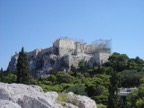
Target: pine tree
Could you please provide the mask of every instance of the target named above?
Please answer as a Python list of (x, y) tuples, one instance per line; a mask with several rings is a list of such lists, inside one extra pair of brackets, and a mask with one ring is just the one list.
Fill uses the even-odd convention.
[(0, 73), (0, 81), (3, 82), (4, 80), (4, 73), (3, 68), (1, 68)]
[(112, 68), (110, 74), (111, 75), (110, 80), (109, 91), (108, 104), (107, 108), (121, 108), (121, 104), (122, 104), (119, 96), (118, 95), (118, 87), (120, 83), (120, 80), (118, 79), (120, 79), (117, 72), (115, 70), (114, 72)]
[(19, 55), (16, 67), (17, 75), (17, 83), (29, 84), (30, 82), (30, 77), (29, 79), (30, 76), (28, 64), (27, 57), (25, 53), (24, 54), (24, 49), (22, 46), (21, 52), (20, 50)]

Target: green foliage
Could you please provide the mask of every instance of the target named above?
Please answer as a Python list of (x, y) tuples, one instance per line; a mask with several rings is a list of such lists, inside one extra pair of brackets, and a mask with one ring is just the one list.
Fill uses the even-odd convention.
[[(71, 72), (65, 73), (67, 72), (57, 72), (56, 70), (52, 70), (50, 75), (48, 76), (43, 76), (39, 79), (38, 84), (39, 85), (45, 90), (43, 91), (48, 91), (67, 92), (73, 92), (76, 94), (83, 95), (87, 95), (91, 98), (95, 100), (97, 104), (101, 103), (108, 106), (108, 108), (118, 108), (122, 107), (121, 104), (122, 102), (118, 96), (118, 88), (119, 86), (120, 88), (120, 83), (122, 84), (121, 86), (124, 87), (131, 87), (135, 86), (144, 85), (144, 73), (143, 71), (144, 61), (138, 57), (131, 59), (125, 54), (113, 53), (111, 57), (109, 58), (109, 62), (104, 64), (105, 65), (98, 65), (92, 68), (93, 69), (88, 69), (85, 62), (83, 60), (79, 62), (79, 72), (73, 67), (75, 66), (71, 66)], [(143, 102), (143, 98), (137, 100), (140, 100), (135, 104), (139, 107), (141, 106)], [(67, 96), (66, 98), (61, 96), (59, 96), (59, 100), (63, 101), (64, 102), (68, 102)], [(101, 105), (97, 107), (103, 108), (107, 107), (102, 105)]]
[(63, 93), (60, 93), (58, 96), (57, 100), (60, 102), (70, 103), (74, 105), (79, 106), (80, 104), (77, 100), (75, 95), (71, 95)]
[(56, 83), (57, 80), (56, 76), (52, 75), (51, 74), (48, 78), (49, 81), (53, 82), (53, 84)]
[(43, 75), (45, 76), (41, 76), (39, 80), (40, 81), (42, 82), (48, 80), (49, 75), (48, 77), (48, 75)]
[(144, 106), (144, 86), (140, 86), (139, 88), (135, 90), (131, 93), (128, 95), (127, 101), (126, 108), (143, 108)]
[(59, 94), (57, 98), (57, 101), (62, 102), (68, 102), (68, 100), (66, 96), (62, 96), (62, 94)]
[(3, 68), (1, 68), (0, 73), (0, 81), (3, 82), (4, 82), (4, 73)]
[(38, 81), (37, 83), (37, 80), (30, 75), (30, 83), (34, 85), (37, 85)]
[(84, 60), (81, 60), (78, 65), (81, 72), (84, 72), (86, 69), (86, 64)]
[(5, 81), (4, 82), (8, 83), (12, 83), (16, 82), (17, 76), (14, 74), (10, 73), (5, 77)]
[(17, 75), (17, 83), (30, 84), (30, 76), (28, 64), (27, 57), (25, 53), (24, 54), (24, 49), (23, 47), (19, 53), (19, 55), (16, 67)]
[(137, 64), (134, 59), (130, 59), (128, 62), (128, 69), (131, 70), (138, 70), (139, 68)]
[(72, 65), (71, 66), (71, 70), (72, 72), (76, 72), (76, 68)]
[(45, 92), (52, 91), (62, 92), (63, 91), (63, 87), (60, 85), (47, 85), (42, 83), (38, 83), (39, 86), (42, 87), (42, 88)]
[(102, 104), (97, 104), (97, 108), (106, 108), (106, 106)]
[(64, 83), (60, 85), (63, 87), (63, 91), (69, 88), (70, 87), (74, 86), (74, 84)]
[(85, 85), (79, 84), (75, 84), (77, 85), (74, 85), (66, 89), (65, 92), (72, 92), (78, 95), (87, 95), (85, 91)]
[(140, 86), (144, 86), (144, 76), (142, 76), (140, 80)]
[(121, 107), (120, 103), (121, 105), (120, 101), (120, 98), (118, 96), (118, 87), (120, 82), (119, 79), (120, 79), (117, 73), (118, 72), (116, 72), (112, 70), (111, 69), (110, 76), (111, 74), (110, 80), (109, 91), (108, 104), (107, 108), (120, 108)]
[(56, 75), (57, 81), (59, 84), (64, 83), (73, 83), (75, 80), (76, 79), (67, 73), (65, 72), (58, 72)]
[(86, 78), (84, 82), (86, 86), (86, 90), (89, 96), (91, 96), (100, 95), (102, 93), (97, 93), (96, 90), (98, 88), (102, 81), (100, 78)]
[(114, 53), (109, 57), (109, 62), (105, 64), (107, 65), (105, 66), (111, 66), (109, 67), (114, 66), (116, 71), (119, 72), (123, 71), (124, 70), (133, 70), (142, 71), (143, 70), (144, 62), (143, 60), (138, 57), (137, 57), (133, 59), (128, 58), (128, 56), (126, 54)]
[[(109, 93), (107, 89), (107, 87), (106, 89), (103, 85), (100, 89), (101, 90), (104, 91), (99, 95), (97, 95), (92, 98), (97, 102), (95, 103), (101, 103), (105, 105), (107, 105), (108, 101), (108, 97)], [(98, 92), (98, 91), (97, 90), (97, 92)], [(99, 89), (98, 89), (98, 90), (99, 90)]]
[[(46, 75), (45, 76), (41, 76), (41, 78), (40, 78), (38, 83), (40, 84), (49, 85), (54, 85), (52, 84), (56, 82), (51, 82), (53, 81), (49, 80), (49, 78), (51, 75), (50, 76)], [(52, 75), (52, 76), (53, 76), (54, 75)]]
[(119, 73), (121, 80), (121, 87), (138, 87), (140, 84), (140, 79), (144, 76), (144, 72), (138, 72), (134, 70), (127, 70), (123, 71)]
[(108, 66), (112, 67), (111, 66), (115, 68), (115, 71), (120, 72), (126, 69), (127, 68), (127, 64), (129, 59), (127, 55), (125, 54), (121, 54), (114, 52), (116, 53), (111, 54), (113, 55), (109, 57), (109, 58)]
[(6, 83), (16, 83), (17, 76), (13, 73), (11, 73), (7, 70), (3, 71), (3, 69), (1, 69), (0, 72), (0, 81)]
[(83, 83), (85, 84), (86, 88), (85, 90), (89, 97), (90, 97), (96, 101), (98, 103), (100, 103), (107, 104), (109, 92), (108, 94), (108, 88), (107, 90), (109, 83), (109, 77), (111, 76), (107, 75), (97, 74), (97, 75), (91, 78), (84, 78), (82, 82)]

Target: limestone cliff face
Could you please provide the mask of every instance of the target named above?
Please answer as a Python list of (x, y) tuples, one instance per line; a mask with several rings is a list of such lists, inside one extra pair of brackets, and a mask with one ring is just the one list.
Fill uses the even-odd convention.
[(67, 96), (67, 101), (70, 103), (64, 102), (59, 102), (57, 98), (59, 95), (57, 92), (50, 92), (44, 93), (42, 89), (38, 86), (34, 85), (14, 84), (12, 84), (0, 83), (0, 108), (97, 108), (95, 101), (85, 96), (76, 95), (72, 93), (64, 93), (61, 95), (60, 96), (66, 98)]
[[(37, 73), (41, 75), (48, 74), (52, 69), (63, 70), (64, 68), (68, 68), (65, 63), (64, 60), (64, 58), (58, 55), (55, 48), (49, 48), (45, 49), (38, 49), (31, 52), (26, 52), (27, 58), (28, 58), (29, 68), (32, 71), (30, 72), (34, 72)], [(10, 62), (9, 63), (8, 69), (12, 72), (15, 72), (16, 70), (16, 66), (17, 60), (19, 55), (17, 54), (12, 57)]]
[[(38, 49), (30, 52), (26, 52), (27, 57), (28, 59), (30, 71), (35, 73), (39, 75), (39, 76), (47, 74), (53, 69), (60, 70), (69, 70), (72, 65), (78, 68), (78, 63), (82, 60), (83, 60), (87, 63), (89, 67), (92, 67), (94, 63), (101, 64), (106, 63), (110, 55), (110, 53), (109, 49), (105, 48), (102, 48), (106, 50), (99, 50), (98, 46), (97, 46), (93, 44), (88, 44), (84, 43), (76, 42), (70, 39), (64, 38), (60, 39), (58, 39), (53, 43), (53, 47), (48, 48), (44, 49)], [(9, 63), (8, 69), (12, 72), (15, 72), (16, 68), (17, 60), (19, 55), (17, 54), (15, 54), (11, 59), (11, 60)], [(101, 44), (100, 48), (102, 46)]]

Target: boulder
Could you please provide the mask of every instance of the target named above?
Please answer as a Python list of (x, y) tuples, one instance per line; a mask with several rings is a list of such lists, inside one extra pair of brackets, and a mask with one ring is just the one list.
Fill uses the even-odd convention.
[(0, 100), (0, 108), (20, 108), (22, 107), (17, 104), (7, 100)]
[[(74, 101), (59, 102), (57, 99), (57, 97), (60, 95), (56, 92), (50, 92), (44, 93), (41, 87), (33, 85), (15, 84), (0, 83), (0, 108), (97, 108), (95, 102), (89, 98), (85, 96), (82, 96), (76, 95), (72, 93), (65, 93), (65, 96), (67, 96), (69, 100), (73, 100)], [(77, 103), (79, 104), (74, 104), (74, 102)], [(62, 96), (64, 96), (63, 94)]]
[(91, 99), (90, 98), (85, 96), (75, 95), (74, 93), (70, 92), (71, 93), (66, 94), (68, 93), (63, 93), (62, 96), (66, 97), (69, 103), (70, 102), (74, 104), (80, 108), (97, 108), (95, 101)]
[(95, 101), (85, 96), (77, 96), (76, 101), (80, 102), (79, 103), (79, 108), (96, 108), (96, 106)]

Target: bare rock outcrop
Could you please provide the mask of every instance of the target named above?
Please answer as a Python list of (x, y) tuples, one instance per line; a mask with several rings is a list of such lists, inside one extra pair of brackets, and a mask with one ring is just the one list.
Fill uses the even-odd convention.
[(95, 101), (94, 101), (89, 98), (85, 96), (82, 96), (76, 95), (72, 93), (65, 93), (65, 96), (67, 96), (69, 100), (73, 100), (75, 102), (79, 104), (72, 104), (74, 103), (69, 101), (64, 102), (60, 102), (57, 100), (58, 96), (59, 96), (57, 92), (50, 92), (44, 93), (42, 89), (38, 86), (32, 85), (14, 84), (0, 83), (0, 108), (97, 108), (96, 105)]
[[(81, 60), (82, 60), (87, 63), (88, 68), (89, 67), (93, 67), (94, 64), (102, 64), (108, 61), (108, 59), (111, 54), (111, 50), (105, 42), (100, 43), (99, 45), (82, 43), (73, 41), (73, 40), (65, 38), (61, 38), (63, 39), (58, 39), (54, 42), (52, 47), (44, 49), (37, 49), (33, 51), (29, 52), (25, 52), (27, 56), (29, 65), (29, 68), (32, 73), (38, 77), (44, 75), (49, 74), (51, 70), (64, 70), (69, 71), (72, 65), (76, 68), (78, 68), (78, 65)], [(8, 67), (9, 71), (14, 72), (16, 71), (16, 67), (18, 56), (19, 56), (17, 52), (11, 59)]]

